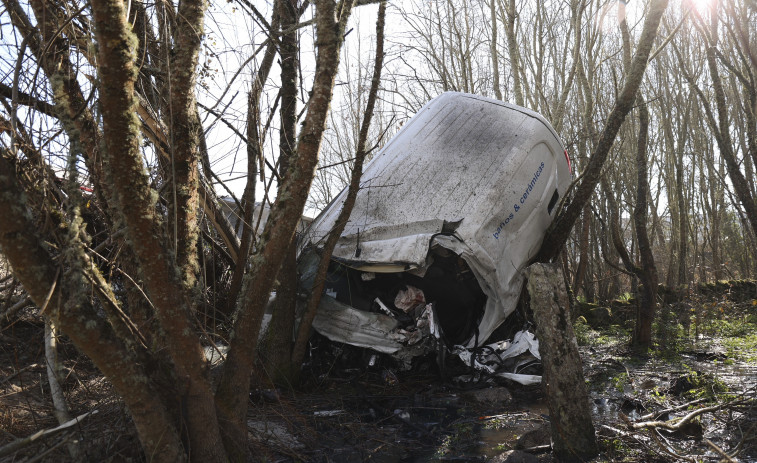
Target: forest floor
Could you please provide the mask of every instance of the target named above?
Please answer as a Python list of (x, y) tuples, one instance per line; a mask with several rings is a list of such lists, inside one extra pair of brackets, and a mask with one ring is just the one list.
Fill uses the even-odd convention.
[[(379, 357), (369, 366), (370, 353), (347, 345), (322, 345), (319, 367), (298, 389), (254, 390), (248, 424), (256, 461), (351, 462), (416, 462), (553, 461), (549, 446), (549, 414), (541, 387), (470, 377), (461, 364), (449, 366), (442, 379), (434, 359), (418, 363), (409, 373), (396, 370), (388, 358)], [(601, 454), (593, 461), (724, 461), (757, 462), (757, 310), (751, 301), (724, 307), (708, 303), (694, 310), (705, 322), (691, 325), (689, 334), (674, 323), (661, 323), (656, 336), (666, 342), (650, 355), (636, 356), (626, 346), (629, 334), (620, 324), (595, 329), (580, 321), (576, 326)], [(70, 450), (79, 451), (76, 461), (145, 462), (129, 415), (109, 384), (92, 364), (64, 338), (58, 348), (67, 378), (63, 385), (72, 417), (97, 410), (72, 427), (37, 439), (15, 451), (4, 453), (7, 444), (55, 426), (44, 358), (42, 319), (27, 313), (0, 332), (0, 462), (72, 461)], [(707, 410), (682, 420), (696, 410)]]

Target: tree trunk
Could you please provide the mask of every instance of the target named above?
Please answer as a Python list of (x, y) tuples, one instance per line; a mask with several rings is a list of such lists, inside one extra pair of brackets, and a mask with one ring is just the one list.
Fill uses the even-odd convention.
[[(239, 257), (235, 265), (227, 301), (226, 315), (232, 314), (237, 304), (237, 300), (242, 287), (242, 282), (247, 266), (247, 260), (255, 240), (255, 190), (257, 182), (257, 175), (264, 168), (263, 155), (263, 135), (260, 131), (260, 100), (276, 54), (276, 41), (271, 39), (266, 47), (263, 59), (258, 70), (252, 79), (251, 88), (248, 98), (247, 133), (247, 165), (248, 169), (247, 180), (243, 194), (242, 201), (243, 208), (242, 215), (242, 230)], [(279, 14), (274, 14), (269, 35), (275, 34), (279, 26)], [(273, 7), (273, 11), (278, 11), (278, 0), (275, 0)], [(264, 207), (261, 201), (261, 215)]]
[[(292, 366), (290, 362), (293, 332), (295, 320), (297, 278), (296, 247), (295, 240), (292, 238), (277, 274), (278, 284), (276, 301), (273, 306), (272, 319), (265, 337), (265, 345), (260, 348), (266, 353), (262, 358), (265, 370), (276, 385), (291, 382)], [(298, 68), (299, 46), (295, 27), (299, 18), (298, 0), (281, 0), (279, 4), (279, 15), (282, 29), (279, 50), (281, 72), (280, 107), (279, 157), (278, 162), (280, 179), (285, 182), (293, 165), (295, 154), (297, 110)]]
[[(241, 306), (233, 328), (232, 342), (217, 390), (216, 399), (219, 416), (227, 433), (227, 447), (245, 452), (247, 439), (246, 418), (251, 374), (257, 346), (257, 338), (268, 297), (274, 283), (275, 273), (269, 270), (280, 267), (302, 213), (315, 170), (332, 94), (346, 22), (351, 12), (353, 2), (344, 2), (338, 16), (334, 4), (328, 0), (318, 0), (316, 4), (317, 58), (313, 89), (303, 127), (297, 143), (298, 149), (292, 168), (280, 188), (259, 243), (259, 250), (252, 259), (250, 272), (244, 285)], [(239, 454), (234, 457), (244, 458), (244, 454)]]
[[(584, 208), (582, 220), (582, 227), (580, 232), (578, 245), (579, 251), (579, 262), (576, 271), (575, 278), (573, 284), (573, 292), (577, 297), (583, 284), (588, 264), (589, 244), (589, 234), (591, 222), (591, 209), (588, 203)], [(586, 296), (588, 292), (584, 291), (584, 295)]]
[(599, 454), (591, 415), (588, 392), (583, 374), (581, 361), (570, 318), (565, 286), (557, 264), (536, 264), (529, 266), (525, 271), (527, 287), (534, 318), (540, 322), (535, 326), (544, 371), (543, 378), (550, 415), (553, 449), (557, 461), (566, 462), (579, 462), (588, 460)]
[(260, 359), (264, 370), (262, 374), (267, 376), (268, 380), (271, 384), (290, 387), (294, 384), (299, 368), (291, 362), (292, 341), (295, 324), (295, 309), (297, 302), (298, 279), (296, 261), (296, 244), (294, 239), (286, 252), (286, 257), (279, 270), (277, 277), (276, 298), (272, 305), (272, 317), (260, 347)]
[(182, 0), (178, 5), (176, 28), (174, 30), (174, 49), (170, 56), (168, 72), (170, 93), (168, 101), (170, 121), (169, 127), (171, 143), (171, 184), (173, 188), (172, 201), (173, 211), (169, 214), (173, 219), (173, 243), (176, 260), (182, 274), (181, 282), (187, 291), (195, 287), (199, 270), (198, 250), (199, 229), (198, 225), (199, 193), (199, 182), (200, 138), (203, 136), (195, 99), (196, 71), (204, 28), (204, 15), (207, 4), (205, 0)]
[(156, 310), (157, 317), (166, 334), (167, 347), (181, 382), (180, 395), (190, 405), (186, 409), (186, 424), (189, 438), (193, 445), (191, 455), (194, 461), (222, 461), (227, 458), (220, 437), (210, 383), (208, 367), (197, 335), (190, 320), (193, 315), (193, 308), (167, 249), (171, 248), (162, 240), (161, 219), (156, 210), (156, 200), (149, 178), (144, 170), (140, 149), (141, 129), (136, 109), (137, 105), (134, 89), (136, 78), (134, 39), (126, 19), (125, 3), (115, 0), (100, 0), (92, 4), (99, 47), (98, 69), (101, 80), (100, 88), (106, 161), (106, 170), (117, 194), (119, 211), (126, 225), (127, 238), (140, 264), (146, 288)]
[(490, 18), (492, 31), (490, 41), (490, 54), (492, 65), (493, 85), (494, 94), (496, 99), (502, 100), (502, 96), (500, 78), (498, 50), (498, 29), (496, 13), (496, 6), (497, 0), (490, 0), (489, 7), (490, 5)]
[(516, 28), (515, 26), (517, 13), (516, 9), (515, 0), (502, 0), (508, 2), (504, 9), (506, 14), (506, 18), (504, 22), (509, 56), (510, 57), (511, 73), (513, 77), (513, 89), (516, 104), (520, 106), (524, 106), (523, 88), (521, 82), (521, 74), (518, 50), (518, 43), (516, 37)]
[(576, 189), (572, 199), (566, 207), (556, 218), (548, 230), (542, 245), (535, 259), (538, 262), (548, 262), (556, 256), (564, 245), (572, 229), (584, 206), (589, 200), (599, 180), (604, 163), (613, 144), (616, 136), (627, 114), (632, 108), (645, 71), (653, 43), (656, 37), (660, 21), (667, 5), (667, 0), (655, 0), (652, 4), (645, 20), (638, 46), (623, 88), (617, 98), (614, 108), (608, 117), (599, 140), (592, 153), (587, 166), (582, 175), (583, 179)]
[[(651, 347), (652, 339), (652, 325), (656, 304), (657, 274), (647, 230), (648, 197), (649, 191), (647, 172), (647, 149), (649, 125), (649, 116), (647, 104), (639, 92), (636, 99), (639, 110), (639, 132), (637, 141), (636, 160), (636, 167), (637, 179), (635, 204), (633, 214), (635, 235), (638, 243), (641, 267), (634, 266), (625, 253), (625, 245), (618, 240), (615, 247), (621, 252), (626, 268), (633, 271), (641, 283), (635, 327), (631, 341), (632, 346), (641, 351), (646, 351)], [(630, 33), (625, 14), (625, 3), (618, 4), (623, 44), (624, 68), (628, 73), (631, 63), (631, 52)]]
[(329, 263), (334, 249), (346, 225), (354, 205), (359, 188), (359, 183), (366, 154), (366, 142), (378, 92), (384, 56), (384, 29), (386, 6), (386, 0), (380, 2), (376, 27), (377, 33), (376, 53), (373, 74), (365, 111), (359, 134), (357, 150), (347, 194), (336, 222), (336, 226), (330, 233), (323, 250), (316, 273), (308, 304), (299, 326), (292, 356), (292, 367), (299, 369), (304, 358), (312, 324), (318, 308), (325, 285)]
[(636, 348), (643, 351), (648, 350), (652, 344), (652, 325), (656, 308), (657, 276), (657, 271), (647, 231), (647, 219), (648, 211), (647, 200), (649, 189), (647, 175), (647, 151), (649, 120), (649, 115), (646, 103), (640, 95), (637, 100), (639, 109), (639, 132), (636, 158), (637, 174), (636, 204), (633, 213), (641, 263), (638, 275), (641, 282), (640, 295), (635, 329), (631, 344)]

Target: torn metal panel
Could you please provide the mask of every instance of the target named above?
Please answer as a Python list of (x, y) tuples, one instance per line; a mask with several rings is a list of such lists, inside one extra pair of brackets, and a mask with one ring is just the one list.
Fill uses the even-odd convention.
[(313, 328), (333, 341), (341, 342), (360, 347), (368, 348), (388, 354), (393, 354), (403, 347), (398, 336), (392, 336), (398, 326), (398, 321), (387, 315), (358, 310), (327, 295), (323, 295), (315, 318), (313, 322)]
[[(447, 307), (435, 319), (441, 331), (457, 330), (455, 343), (471, 347), (482, 344), (515, 308), (523, 283), (522, 271), (539, 249), (546, 230), (556, 213), (556, 205), (565, 193), (571, 180), (570, 170), (563, 147), (554, 131), (544, 118), (529, 110), (499, 101), (472, 95), (449, 92), (441, 95), (424, 106), (366, 166), (353, 210), (334, 251), (332, 260), (360, 272), (395, 273), (402, 282), (423, 289), (427, 302), (448, 305), (456, 298), (444, 285), (465, 289), (469, 283), (453, 278), (462, 266), (454, 267), (454, 258), (462, 259), (475, 279), (485, 299), (476, 297), (460, 298), (459, 312), (473, 311), (467, 300), (475, 301), (475, 324), (462, 327)], [(347, 193), (345, 189), (315, 220), (300, 242), (300, 250), (320, 247), (334, 226)], [(351, 300), (342, 300), (357, 310), (373, 310), (369, 297), (362, 307), (355, 306)], [(394, 292), (383, 304), (393, 310)], [(355, 278), (354, 285), (361, 286), (361, 280)], [(441, 271), (446, 279), (438, 280)], [(454, 255), (451, 260), (443, 251)]]

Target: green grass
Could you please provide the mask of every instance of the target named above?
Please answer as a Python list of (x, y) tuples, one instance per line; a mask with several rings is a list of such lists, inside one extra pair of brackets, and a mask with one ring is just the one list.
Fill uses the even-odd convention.
[(757, 330), (753, 330), (752, 332), (744, 334), (740, 336), (724, 337), (721, 341), (725, 348), (726, 348), (728, 359), (738, 360), (750, 363), (757, 362)]

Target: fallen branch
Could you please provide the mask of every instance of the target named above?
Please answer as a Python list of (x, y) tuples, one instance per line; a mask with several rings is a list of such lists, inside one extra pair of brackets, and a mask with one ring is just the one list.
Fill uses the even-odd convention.
[[(641, 439), (639, 433), (634, 433), (628, 432), (606, 425), (602, 424), (600, 427), (610, 431), (616, 436), (622, 438), (629, 439), (633, 440), (641, 446), (651, 452), (654, 452), (660, 455), (664, 454), (663, 452), (649, 444), (647, 439)], [(657, 439), (657, 436), (654, 436), (652, 440)]]
[(0, 384), (8, 382), (14, 378), (15, 377), (26, 371), (30, 370), (30, 369), (38, 367), (39, 365), (35, 363), (33, 363), (22, 368), (15, 372), (10, 375), (3, 378), (0, 378)]
[(674, 407), (672, 407), (661, 410), (641, 416), (639, 419), (644, 420), (650, 420), (656, 416), (660, 416), (664, 414), (679, 411), (706, 401), (706, 398), (702, 398)]
[(608, 430), (614, 434), (614, 435), (622, 437), (634, 437), (634, 436), (622, 430), (609, 426), (610, 425), (601, 424), (600, 427)]
[(21, 438), (0, 447), (0, 458), (15, 452), (42, 439), (49, 437), (76, 425), (85, 418), (90, 415), (96, 414), (99, 410), (94, 410), (83, 414), (73, 419), (54, 428), (45, 430), (41, 430), (27, 437)]
[(629, 428), (635, 430), (646, 428), (659, 428), (674, 432), (679, 431), (687, 424), (700, 415), (705, 413), (719, 410), (726, 407), (728, 405), (715, 405), (717, 406), (705, 407), (693, 411), (687, 415), (681, 418), (675, 423), (670, 422), (676, 420), (662, 421), (631, 422), (629, 418), (622, 414), (620, 416)]
[(552, 448), (551, 444), (546, 444), (544, 445), (535, 446), (521, 449), (519, 449), (523, 452), (534, 454), (536, 454), (548, 452), (552, 450)]
[(649, 433), (657, 444), (663, 451), (665, 453), (677, 459), (693, 463), (696, 463), (696, 459), (678, 454), (667, 441), (659, 432), (657, 429), (650, 429)]
[(10, 322), (18, 311), (28, 306), (33, 305), (33, 302), (29, 296), (27, 295), (19, 301), (7, 309), (4, 313), (0, 314), (0, 323), (4, 321)]

